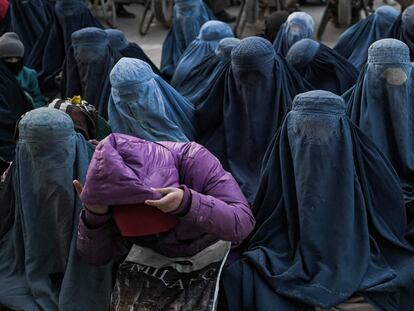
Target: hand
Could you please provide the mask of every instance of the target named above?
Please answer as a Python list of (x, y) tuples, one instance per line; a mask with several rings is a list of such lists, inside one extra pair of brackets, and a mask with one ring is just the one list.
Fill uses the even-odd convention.
[[(84, 204), (84, 206), (85, 208), (93, 213), (101, 215), (107, 214), (109, 210), (109, 208), (108, 206), (100, 205), (88, 205)], [(83, 190), (83, 186), (78, 180), (74, 180), (73, 183), (74, 186), (79, 197), (81, 197), (82, 192)]]
[(160, 193), (164, 195), (161, 199), (157, 200), (146, 200), (145, 203), (150, 206), (156, 207), (165, 213), (169, 213), (173, 212), (177, 210), (181, 204), (184, 195), (184, 191), (178, 188), (169, 187), (167, 188), (153, 188), (152, 190)]
[(92, 139), (88, 141), (90, 142), (90, 143), (96, 146), (99, 144), (99, 141), (95, 139)]

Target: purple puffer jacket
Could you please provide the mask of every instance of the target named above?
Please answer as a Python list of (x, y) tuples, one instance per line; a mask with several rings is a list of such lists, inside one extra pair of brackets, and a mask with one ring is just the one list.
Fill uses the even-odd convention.
[[(173, 230), (157, 236), (156, 240), (151, 241), (150, 247), (162, 254), (169, 257), (176, 257), (191, 256), (219, 240), (231, 241), (235, 247), (239, 244), (250, 234), (254, 227), (255, 221), (248, 204), (238, 185), (230, 173), (226, 172), (218, 161), (207, 149), (195, 143), (149, 142), (130, 136), (119, 134), (112, 134), (106, 139), (110, 139), (120, 153), (131, 155), (138, 158), (147, 155), (149, 161), (171, 161), (170, 165), (179, 172), (181, 188), (185, 193), (180, 207), (173, 213), (179, 218), (179, 223)], [(124, 245), (129, 245), (120, 234), (112, 219), (112, 215), (97, 215), (85, 210), (81, 214), (78, 236), (77, 246), (79, 254), (92, 264), (101, 265), (125, 255), (128, 250)], [(112, 192), (110, 179), (107, 183), (108, 194)], [(145, 172), (137, 177), (145, 183)], [(116, 170), (116, 167), (104, 167), (106, 171)], [(132, 243), (140, 244), (139, 240)], [(231, 253), (230, 260), (234, 258)]]

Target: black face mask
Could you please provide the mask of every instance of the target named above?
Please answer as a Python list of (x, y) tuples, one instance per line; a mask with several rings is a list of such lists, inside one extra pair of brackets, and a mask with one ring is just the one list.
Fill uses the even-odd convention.
[(9, 62), (5, 60), (3, 60), (3, 64), (7, 67), (12, 74), (16, 76), (19, 74), (23, 67), (23, 60), (20, 60), (16, 62)]

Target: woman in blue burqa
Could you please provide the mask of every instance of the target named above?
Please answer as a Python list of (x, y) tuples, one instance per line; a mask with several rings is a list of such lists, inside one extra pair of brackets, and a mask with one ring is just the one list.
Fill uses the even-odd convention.
[(112, 265), (97, 267), (89, 266), (76, 252), (76, 240), (79, 216), (82, 206), (74, 191), (72, 181), (79, 178), (84, 179), (93, 150), (91, 145), (79, 134), (75, 133), (73, 122), (64, 112), (50, 108), (40, 108), (29, 112), (20, 120), (16, 156), (6, 178), (7, 195), (2, 197), (0, 204), (1, 215), (9, 215), (0, 219), (0, 304), (14, 310), (43, 310), (54, 311), (87, 310), (92, 311), (109, 309), (112, 284)]
[(195, 140), (195, 130), (193, 126), (194, 118), (194, 108), (192, 104), (159, 76), (154, 73), (149, 65), (145, 62), (137, 59), (129, 58), (122, 58), (115, 66), (111, 72), (110, 77), (112, 87), (108, 110), (109, 110), (109, 122), (112, 129), (112, 132), (126, 134), (151, 141), (178, 141), (182, 142)]
[(73, 32), (88, 27), (93, 27), (104, 28), (93, 16), (84, 0), (57, 0), (53, 10), (49, 24), (40, 37), (36, 42), (27, 59), (27, 65), (31, 68), (35, 69), (39, 74), (39, 82), (43, 91), (51, 92), (52, 91), (59, 91), (59, 87), (56, 82), (56, 78), (62, 70), (67, 51), (72, 43), (71, 37)]
[[(224, 276), (224, 285), (231, 310), (243, 311), (298, 310), (298, 304), (328, 308), (347, 302), (352, 296), (361, 296), (378, 310), (397, 311), (410, 310), (414, 304), (414, 248), (405, 238), (407, 226), (406, 211), (398, 177), (390, 163), (368, 137), (350, 121), (346, 114), (346, 106), (342, 98), (327, 91), (313, 91), (296, 96), (292, 110), (288, 113), (279, 132), (274, 136), (264, 159), (259, 188), (253, 207), (257, 223), (256, 228), (247, 243), (247, 249), (240, 260), (228, 268)], [(278, 307), (282, 300), (284, 304), (287, 298), (292, 306)]]
[(145, 53), (139, 45), (134, 42), (129, 42), (124, 33), (117, 29), (106, 29), (105, 31), (107, 32), (109, 41), (111, 45), (112, 49), (117, 50), (121, 56), (124, 57), (134, 58), (142, 60), (146, 62), (150, 65), (152, 69), (157, 75), (161, 75), (161, 73), (157, 67)]
[(298, 41), (305, 38), (311, 38), (313, 35), (315, 24), (313, 18), (308, 14), (304, 12), (295, 12), (288, 17), (286, 22), (282, 26), (279, 30), (277, 35), (273, 44), (275, 50), (283, 56), (286, 56), (290, 48)]
[(388, 34), (393, 24), (398, 17), (399, 13), (396, 9), (390, 6), (380, 6), (374, 13), (350, 27), (340, 36), (334, 48), (338, 52), (357, 68), (357, 70), (361, 70), (366, 63), (368, 56), (368, 49), (373, 42), (388, 37)]
[(167, 79), (171, 79), (174, 73), (176, 67), (181, 56), (187, 47), (198, 35), (201, 27), (207, 21), (215, 19), (215, 17), (202, 0), (176, 0), (174, 4), (173, 23), (163, 43), (161, 59), (161, 72)]
[(228, 24), (218, 21), (207, 21), (201, 28), (198, 36), (186, 49), (182, 55), (177, 66), (171, 81), (171, 85), (179, 91), (183, 86), (184, 80), (192, 73), (194, 68), (202, 62), (204, 57), (216, 49), (221, 39), (234, 36), (232, 30)]
[(410, 57), (412, 62), (414, 62), (414, 5), (412, 5), (407, 8), (404, 11), (398, 18), (395, 22), (390, 31), (387, 37), (398, 39), (404, 42), (410, 49)]
[(351, 119), (374, 142), (393, 165), (400, 178), (407, 208), (414, 208), (414, 67), (410, 60), (410, 52), (407, 44), (395, 39), (383, 39), (372, 44), (369, 50), (368, 62), (361, 74), (356, 85), (345, 97), (348, 97), (348, 112)]
[(295, 95), (312, 88), (297, 73), (273, 48), (270, 42), (265, 39), (257, 37), (250, 37), (242, 40), (238, 46), (234, 48), (231, 54), (231, 66), (226, 75), (222, 113), (223, 117), (223, 125), (221, 133), (221, 141), (217, 141), (217, 144), (222, 144), (225, 164), (239, 183), (244, 193), (251, 202), (256, 192), (263, 156), (271, 139), (280, 126), (286, 114), (290, 110), (292, 101)]
[(66, 62), (63, 73), (63, 91), (64, 97), (72, 97), (76, 95), (81, 95), (83, 99), (96, 108), (101, 116), (106, 119), (108, 118), (108, 102), (110, 95), (111, 88), (109, 75), (113, 67), (122, 56), (116, 51), (111, 48), (107, 33), (101, 29), (92, 27), (88, 27), (77, 31), (72, 34), (72, 46), (68, 52)]
[(294, 44), (290, 49), (285, 59), (311, 84), (317, 89), (330, 91), (338, 95), (341, 95), (352, 87), (355, 83), (358, 77), (358, 72), (355, 67), (337, 52), (325, 45), (311, 39), (302, 39)]

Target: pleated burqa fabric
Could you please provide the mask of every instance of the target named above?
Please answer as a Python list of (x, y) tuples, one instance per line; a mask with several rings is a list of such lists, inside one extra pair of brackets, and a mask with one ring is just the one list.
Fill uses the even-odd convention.
[(59, 89), (55, 79), (62, 69), (67, 52), (72, 43), (71, 37), (73, 32), (88, 27), (92, 27), (103, 28), (103, 26), (95, 19), (83, 0), (58, 0), (55, 5), (52, 16), (48, 25), (34, 45), (28, 56), (27, 65), (31, 68), (35, 69), (38, 73), (39, 83), (42, 90), (47, 92)]
[(372, 141), (346, 117), (346, 107), (342, 98), (327, 91), (313, 91), (296, 96), (292, 110), (288, 113), (279, 132), (274, 136), (264, 160), (258, 192), (253, 207), (257, 227), (247, 242), (247, 248), (241, 259), (228, 268), (223, 275), (224, 287), (230, 305), (241, 306), (230, 311), (242, 311), (297, 310), (297, 305), (278, 308), (281, 296), (306, 305), (330, 308), (347, 300), (355, 294), (363, 296), (379, 310), (395, 311), (410, 310), (414, 303), (414, 248), (405, 238), (407, 226), (405, 207), (398, 177), (390, 163)]
[(15, 76), (11, 74), (7, 68), (0, 63), (0, 158), (4, 161), (10, 162), (13, 160), (15, 152), (15, 130), (17, 122), (22, 115), (33, 108), (31, 101), (26, 96), (23, 90), (20, 86)]
[[(197, 109), (210, 99), (208, 97), (212, 97), (212, 93), (216, 93), (217, 89), (223, 89), (224, 85), (224, 74), (230, 65), (230, 59), (232, 50), (240, 43), (240, 39), (234, 38), (224, 38), (218, 43), (217, 47), (202, 58), (198, 64), (194, 66), (190, 72), (176, 88), (181, 94), (192, 102)], [(215, 101), (223, 97), (223, 91), (219, 97), (212, 99)]]
[(111, 88), (109, 76), (113, 67), (122, 56), (116, 51), (111, 48), (107, 34), (104, 30), (93, 27), (89, 27), (77, 31), (72, 34), (72, 47), (69, 49), (63, 74), (64, 97), (72, 97), (76, 95), (81, 95), (83, 99), (96, 108), (101, 116), (106, 119), (108, 118), (108, 102), (110, 95)]
[(122, 58), (115, 66), (110, 75), (112, 87), (109, 105), (109, 122), (113, 133), (117, 133), (126, 134), (151, 141), (175, 141), (182, 142), (195, 140), (195, 130), (193, 124), (194, 120), (194, 109), (193, 105), (160, 77), (154, 73), (149, 65), (145, 62), (137, 59), (127, 58)]
[(17, 144), (14, 166), (11, 172), (15, 199), (15, 212), (13, 225), (0, 241), (0, 304), (14, 310), (54, 310), (59, 311), (88, 310), (92, 311), (109, 309), (112, 286), (112, 265), (97, 267), (87, 264), (77, 253), (76, 248), (78, 221), (82, 206), (72, 184), (73, 179), (84, 180), (93, 149), (80, 134), (75, 133), (72, 120), (64, 112), (50, 108), (40, 108), (27, 113), (21, 120), (19, 126), (19, 140)]
[(355, 85), (358, 76), (358, 72), (354, 66), (338, 53), (334, 50), (318, 42), (311, 39), (302, 39), (293, 45), (290, 49), (286, 57), (287, 61), (310, 83), (317, 89), (329, 91), (339, 95), (341, 95)]
[(308, 14), (304, 12), (297, 12), (290, 14), (286, 21), (279, 30), (277, 35), (274, 41), (273, 45), (276, 51), (285, 57), (293, 44), (302, 39), (311, 38), (313, 35), (315, 24), (313, 18)]
[(163, 43), (161, 58), (161, 72), (167, 79), (171, 79), (181, 56), (185, 50), (198, 35), (201, 27), (205, 22), (216, 19), (215, 17), (202, 0), (176, 0), (174, 4), (173, 23)]
[(117, 29), (106, 29), (105, 31), (107, 32), (109, 41), (111, 45), (112, 49), (117, 50), (121, 56), (124, 57), (134, 58), (142, 60), (146, 62), (150, 65), (152, 69), (157, 75), (162, 75), (158, 68), (145, 53), (141, 47), (138, 44), (128, 41), (123, 32)]
[(404, 11), (398, 18), (395, 22), (390, 31), (388, 37), (397, 39), (403, 41), (410, 49), (410, 58), (413, 63), (414, 61), (414, 5), (412, 5), (407, 8)]
[(224, 156), (227, 167), (239, 183), (247, 198), (252, 201), (256, 192), (263, 157), (271, 139), (280, 126), (286, 114), (290, 110), (292, 101), (296, 94), (307, 91), (310, 87), (282, 57), (275, 52), (270, 42), (265, 39), (257, 37), (250, 37), (242, 40), (238, 46), (233, 49), (231, 56), (231, 67), (226, 76), (223, 106), (223, 118)]
[(228, 24), (218, 21), (207, 21), (201, 28), (198, 37), (186, 48), (179, 61), (171, 81), (171, 85), (178, 90), (180, 90), (185, 80), (202, 61), (205, 56), (216, 49), (221, 39), (231, 37), (233, 37), (233, 32)]
[(395, 39), (383, 39), (375, 43), (370, 47), (367, 65), (362, 72), (355, 87), (350, 91), (348, 102), (348, 112), (351, 119), (379, 148), (390, 161), (399, 175), (404, 193), (407, 206), (414, 206), (414, 66), (410, 62), (409, 49), (405, 43)]
[(368, 50), (371, 44), (380, 39), (386, 38), (393, 24), (398, 17), (399, 13), (396, 9), (390, 6), (381, 6), (374, 13), (350, 27), (340, 36), (334, 48), (339, 53), (355, 66), (357, 70), (361, 70), (366, 63), (368, 56)]

